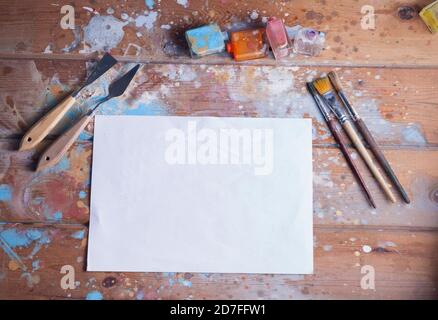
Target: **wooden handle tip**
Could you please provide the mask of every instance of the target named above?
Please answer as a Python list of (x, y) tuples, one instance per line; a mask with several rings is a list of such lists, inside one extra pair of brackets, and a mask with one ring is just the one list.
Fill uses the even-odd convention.
[(33, 139), (27, 135), (25, 135), (20, 142), (18, 149), (18, 151), (26, 151), (34, 148), (36, 145), (35, 141), (33, 141)]
[(342, 91), (342, 86), (340, 82), (340, 80), (337, 74), (333, 71), (332, 71), (328, 73), (328, 76), (334, 88), (338, 91)]

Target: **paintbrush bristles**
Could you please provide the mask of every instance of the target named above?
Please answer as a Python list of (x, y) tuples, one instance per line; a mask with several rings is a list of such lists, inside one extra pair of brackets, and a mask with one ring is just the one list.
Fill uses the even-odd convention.
[(317, 79), (313, 82), (314, 86), (319, 93), (319, 94), (323, 95), (327, 93), (328, 92), (332, 91), (332, 87), (328, 78), (329, 77), (325, 77)]
[(333, 86), (338, 92), (342, 91), (342, 86), (340, 80), (338, 76), (335, 72), (332, 71), (328, 73), (328, 77), (330, 80)]

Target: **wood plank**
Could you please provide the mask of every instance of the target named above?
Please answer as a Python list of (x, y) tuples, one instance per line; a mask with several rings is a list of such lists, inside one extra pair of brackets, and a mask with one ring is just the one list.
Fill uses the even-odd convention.
[[(315, 147), (313, 152), (314, 166), (314, 221), (316, 225), (348, 225), (397, 226), (431, 228), (438, 228), (438, 200), (436, 196), (438, 189), (438, 150), (385, 150), (388, 159), (394, 166), (399, 178), (411, 197), (413, 203), (406, 205), (400, 200), (395, 204), (389, 203), (360, 159), (356, 160), (378, 205), (378, 210), (371, 210), (338, 149), (330, 147)], [(0, 221), (21, 222), (86, 223), (89, 218), (90, 176), (92, 152), (92, 143), (88, 141), (77, 142), (57, 166), (37, 173), (33, 171), (38, 154), (43, 150), (44, 146), (37, 152), (16, 152), (17, 140), (7, 140), (0, 143), (0, 184), (8, 195), (0, 203)]]
[[(72, 4), (71, 1), (63, 0), (56, 3), (49, 0), (38, 1), (26, 0), (13, 2), (0, 0), (0, 51), (3, 55), (56, 53), (54, 54), (79, 55), (101, 49), (105, 46), (117, 55), (154, 61), (189, 61), (195, 63), (234, 63), (226, 54), (199, 60), (190, 59), (184, 37), (184, 31), (193, 27), (216, 21), (223, 29), (230, 30), (241, 29), (263, 25), (267, 17), (274, 16), (283, 18), (288, 26), (300, 25), (317, 28), (327, 33), (327, 48), (320, 57), (310, 58), (299, 56), (289, 58), (279, 63), (288, 65), (305, 64), (396, 66), (424, 66), (437, 67), (438, 44), (416, 13), (420, 9), (430, 3), (430, 0), (408, 0), (403, 2), (368, 0), (309, 1), (305, 0), (271, 2), (257, 0), (239, 1), (220, 0), (214, 1), (190, 0), (179, 4), (175, 1), (155, 1), (153, 8), (148, 8), (143, 0), (123, 2), (97, 0), (92, 3), (82, 0), (74, 2), (76, 30), (63, 30), (60, 25), (61, 15), (60, 10), (63, 5)], [(376, 24), (374, 31), (361, 28), (361, 10), (364, 5), (374, 6)], [(266, 59), (250, 61), (245, 63), (276, 64), (275, 60), (271, 57)], [(93, 30), (89, 31), (85, 28), (93, 18)], [(399, 11), (404, 5), (411, 9)], [(114, 32), (112, 37), (107, 36), (110, 32)]]
[[(86, 262), (87, 228), (77, 226), (56, 226), (14, 225), (0, 225), (0, 233), (17, 257), (12, 259), (2, 249), (0, 253), (0, 299), (83, 299), (89, 296), (101, 296), (105, 299), (434, 299), (438, 299), (436, 270), (438, 266), (438, 258), (436, 250), (438, 243), (438, 233), (434, 232), (374, 230), (367, 230), (359, 228), (315, 228), (315, 270), (313, 275), (277, 275), (170, 273), (106, 273), (85, 272)], [(75, 273), (76, 288), (64, 290), (59, 286), (64, 275), (59, 272), (64, 265), (73, 266)], [(361, 288), (362, 270), (363, 266), (371, 266), (375, 272), (375, 290)], [(26, 272), (17, 266), (22, 263), (26, 267)], [(18, 264), (15, 259), (21, 259)]]
[[(312, 99), (306, 91), (305, 82), (327, 72), (330, 68), (246, 66), (152, 64), (143, 67), (123, 99), (111, 101), (100, 108), (100, 114), (168, 115), (272, 117), (309, 117), (313, 119), (315, 144), (325, 144), (334, 142)], [(438, 80), (438, 72), (431, 70), (349, 68), (336, 68), (343, 81), (347, 95), (363, 117), (379, 143), (393, 146), (438, 147), (438, 115), (435, 111), (438, 106), (435, 96)], [(84, 79), (86, 72), (85, 62), (61, 60), (0, 60), (0, 138), (21, 137), (30, 126)], [(100, 96), (116, 73), (113, 69), (89, 89), (54, 132), (55, 135), (64, 130)], [(93, 99), (88, 99), (95, 89), (96, 93)]]

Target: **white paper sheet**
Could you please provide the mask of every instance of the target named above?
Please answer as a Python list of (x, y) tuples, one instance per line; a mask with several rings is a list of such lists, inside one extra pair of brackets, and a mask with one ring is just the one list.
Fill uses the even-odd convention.
[(88, 271), (261, 273), (308, 274), (313, 272), (312, 196), (312, 144), (311, 121), (306, 119), (230, 118), (197, 117), (96, 116), (93, 153), (90, 228), (88, 250)]

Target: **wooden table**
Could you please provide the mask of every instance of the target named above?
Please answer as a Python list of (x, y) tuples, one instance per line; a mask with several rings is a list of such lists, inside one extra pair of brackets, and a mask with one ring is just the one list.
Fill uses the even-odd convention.
[[(0, 299), (74, 299), (93, 298), (116, 299), (342, 299), (438, 299), (438, 42), (414, 12), (428, 4), (430, 0), (407, 0), (402, 3), (388, 0), (284, 1), (178, 0), (74, 1), (76, 30), (61, 29), (61, 7), (74, 2), (65, 0), (13, 1), (0, 0), (0, 227), (2, 238), (0, 254)], [(103, 48), (109, 50), (121, 61), (146, 63), (121, 102), (105, 105), (100, 112), (106, 114), (170, 115), (312, 118), (314, 131), (314, 275), (273, 275), (162, 273), (91, 273), (85, 271), (88, 223), (93, 129), (90, 125), (64, 159), (55, 167), (39, 173), (32, 171), (35, 160), (45, 146), (74, 121), (87, 105), (77, 106), (41, 147), (34, 151), (18, 153), (16, 148), (23, 133), (58, 101), (84, 80), (87, 68), (96, 56), (91, 52)], [(361, 161), (357, 159), (378, 205), (377, 211), (370, 209), (314, 104), (305, 89), (305, 82), (334, 68), (342, 77), (347, 94), (363, 116), (410, 195), (413, 203), (406, 205), (399, 199), (395, 205), (387, 201)], [(225, 54), (199, 59), (189, 58), (183, 35), (185, 29), (215, 21), (227, 30), (262, 25), (270, 15), (283, 18), (288, 26), (299, 24), (327, 32), (327, 49), (318, 57), (294, 56), (278, 62), (272, 58), (236, 63)], [(376, 30), (362, 30), (362, 5), (374, 5)], [(73, 270), (75, 289), (63, 289), (60, 281)], [(371, 276), (370, 269), (375, 272), (375, 289), (360, 286), (364, 276)]]

